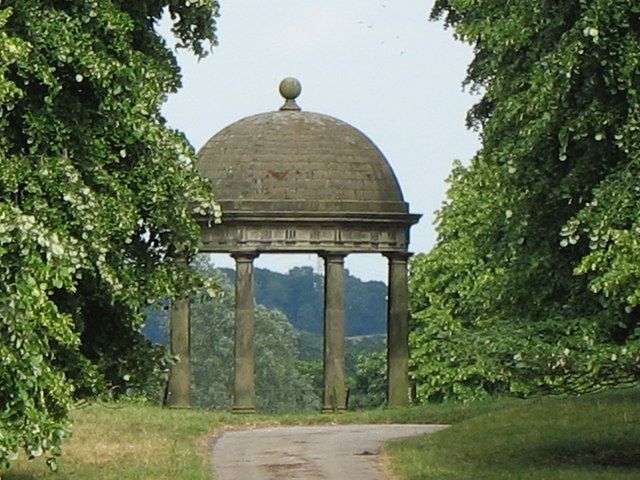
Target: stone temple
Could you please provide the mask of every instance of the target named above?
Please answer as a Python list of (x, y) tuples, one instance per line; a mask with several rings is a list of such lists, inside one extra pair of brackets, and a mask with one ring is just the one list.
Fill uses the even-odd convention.
[[(229, 252), (236, 261), (235, 377), (233, 408), (236, 412), (254, 412), (254, 326), (253, 261), (258, 255), (272, 253), (315, 253), (323, 258), (325, 263), (324, 345), (324, 388), (323, 411), (344, 410), (346, 406), (344, 347), (344, 258), (351, 253), (380, 253), (388, 258), (389, 270), (387, 359), (388, 369), (388, 406), (402, 406), (409, 402), (408, 359), (408, 305), (407, 266), (410, 228), (421, 216), (410, 213), (393, 170), (379, 149), (362, 132), (342, 121), (323, 114), (302, 111), (296, 101), (301, 92), (300, 83), (291, 77), (281, 81), (280, 92), (286, 101), (279, 110), (255, 115), (239, 120), (213, 136), (199, 152), (197, 168), (212, 184), (215, 197), (224, 212), (222, 225), (210, 225), (206, 218), (199, 219), (201, 226), (202, 252)], [(172, 353), (180, 355), (180, 362), (172, 368), (167, 402), (174, 406), (189, 406), (189, 311), (187, 299), (173, 304), (171, 324)]]

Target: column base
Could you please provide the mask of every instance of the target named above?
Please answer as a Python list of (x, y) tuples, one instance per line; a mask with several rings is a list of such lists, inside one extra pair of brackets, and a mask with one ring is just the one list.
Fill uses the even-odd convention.
[(323, 407), (321, 411), (322, 414), (340, 413), (348, 411), (347, 410), (346, 408), (339, 408), (327, 407)]
[(256, 411), (255, 407), (249, 407), (233, 406), (232, 409), (232, 413), (237, 414), (252, 414), (256, 413)]

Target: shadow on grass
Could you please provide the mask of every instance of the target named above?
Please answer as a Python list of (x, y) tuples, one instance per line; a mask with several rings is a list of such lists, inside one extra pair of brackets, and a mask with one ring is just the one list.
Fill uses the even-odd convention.
[(527, 451), (528, 463), (536, 463), (536, 459), (543, 463), (558, 466), (598, 466), (608, 468), (627, 468), (640, 469), (640, 445), (631, 442), (627, 443), (623, 442), (618, 443), (590, 441), (573, 444), (564, 443), (555, 445), (547, 445)]

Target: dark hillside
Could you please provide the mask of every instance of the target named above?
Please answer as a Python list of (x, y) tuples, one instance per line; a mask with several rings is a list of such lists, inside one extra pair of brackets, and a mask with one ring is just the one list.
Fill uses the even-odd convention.
[[(255, 270), (255, 293), (256, 303), (282, 311), (297, 329), (313, 333), (322, 333), (323, 295), (323, 277), (313, 271), (312, 267), (295, 267), (285, 274), (259, 268)], [(386, 333), (386, 303), (387, 287), (383, 282), (377, 281), (364, 282), (346, 272), (345, 285), (346, 336), (381, 334)], [(233, 269), (220, 268), (233, 282), (235, 274)]]

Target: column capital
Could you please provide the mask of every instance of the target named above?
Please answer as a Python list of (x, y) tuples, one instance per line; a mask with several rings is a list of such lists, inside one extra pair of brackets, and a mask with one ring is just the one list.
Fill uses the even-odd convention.
[(248, 252), (231, 252), (230, 256), (236, 260), (236, 262), (253, 262), (260, 254), (257, 252), (250, 251)]
[(349, 253), (341, 252), (337, 252), (323, 251), (318, 253), (318, 255), (326, 261), (331, 262), (343, 262), (345, 258), (349, 255)]
[(396, 251), (398, 252), (388, 252), (384, 253), (384, 255), (389, 261), (390, 262), (407, 262), (414, 254), (411, 252), (404, 251), (406, 252)]

